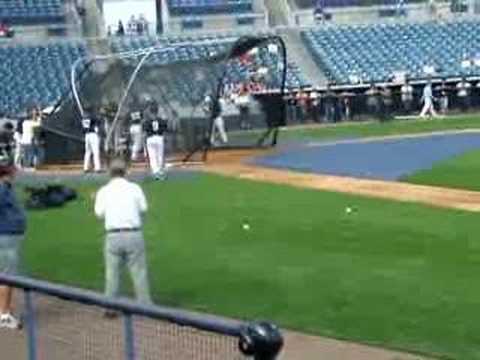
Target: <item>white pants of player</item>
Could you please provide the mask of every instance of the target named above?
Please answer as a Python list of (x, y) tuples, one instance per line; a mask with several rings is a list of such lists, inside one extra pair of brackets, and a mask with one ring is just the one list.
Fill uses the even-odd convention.
[(223, 117), (219, 116), (214, 119), (212, 128), (211, 133), (210, 143), (212, 144), (215, 142), (216, 132), (217, 130), (223, 143), (227, 143), (228, 142), (228, 138), (226, 133), (225, 128)]
[(158, 174), (162, 174), (164, 171), (164, 137), (159, 135), (155, 135), (147, 138), (147, 142), (146, 142), (151, 172), (155, 175)]
[(420, 114), (420, 117), (425, 117), (427, 114), (428, 113), (432, 116), (437, 116), (437, 114), (434, 108), (434, 105), (432, 99), (426, 99), (424, 103), (424, 105)]
[(101, 171), (100, 154), (100, 142), (99, 137), (97, 133), (89, 133), (85, 135), (85, 143), (84, 166), (84, 171), (89, 171), (91, 159), (93, 155), (94, 171)]
[(16, 142), (15, 146), (14, 163), (17, 168), (22, 168), (22, 163), (23, 157), (22, 146), (20, 142)]
[(142, 126), (139, 124), (135, 124), (130, 127), (130, 133), (132, 142), (131, 151), (131, 160), (135, 161), (136, 160), (137, 160), (140, 153), (142, 152), (143, 148), (143, 141)]

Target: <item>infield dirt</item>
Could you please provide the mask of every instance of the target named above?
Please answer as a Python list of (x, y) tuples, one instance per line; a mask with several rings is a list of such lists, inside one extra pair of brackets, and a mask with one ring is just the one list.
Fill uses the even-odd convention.
[(480, 211), (480, 192), (404, 183), (336, 176), (305, 173), (261, 167), (248, 164), (248, 160), (253, 156), (258, 156), (260, 152), (251, 150), (238, 150), (240, 151), (218, 152), (210, 154), (210, 160), (202, 169), (208, 172), (244, 179), (287, 185), (296, 187), (339, 192), (400, 201), (421, 203), (433, 206), (471, 211)]

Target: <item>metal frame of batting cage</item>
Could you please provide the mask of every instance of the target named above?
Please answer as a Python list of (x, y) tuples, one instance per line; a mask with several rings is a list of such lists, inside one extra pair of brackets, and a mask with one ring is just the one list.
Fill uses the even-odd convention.
[[(89, 65), (94, 61), (98, 60), (119, 59), (121, 60), (141, 56), (140, 60), (129, 79), (128, 83), (119, 102), (118, 107), (111, 127), (107, 135), (106, 141), (108, 146), (113, 135), (124, 104), (131, 88), (135, 81), (138, 74), (146, 60), (153, 54), (168, 52), (184, 46), (193, 45), (191, 44), (199, 45), (213, 42), (210, 40), (201, 40), (203, 41), (185, 42), (181, 42), (166, 46), (160, 46), (158, 45), (146, 48), (123, 52), (112, 53), (107, 55), (86, 56), (78, 58), (72, 65), (70, 74), (71, 90), (73, 97), (79, 113), (83, 116), (84, 110), (81, 102), (76, 84), (77, 82), (77, 67), (83, 62)], [(233, 42), (233, 38), (227, 37), (220, 40), (215, 41), (216, 44), (221, 43), (228, 43)], [(194, 153), (195, 153), (200, 149), (196, 149), (185, 157), (184, 162), (188, 161)], [(204, 144), (200, 147), (203, 148)]]
[[(47, 114), (41, 125), (42, 129), (75, 141), (84, 142), (84, 138), (76, 136), (67, 132), (62, 131), (56, 128), (52, 127), (48, 124), (49, 120), (53, 118), (54, 120), (57, 116), (57, 112), (69, 98), (72, 94), (72, 90), (71, 87), (62, 93), (62, 94), (52, 107), (51, 113)], [(87, 73), (92, 63), (87, 63), (83, 69), (79, 72), (78, 77), (76, 81), (80, 82), (83, 80), (83, 76)], [(74, 107), (75, 112), (79, 110)], [(72, 102), (75, 99), (70, 98)]]
[(135, 336), (132, 316), (139, 316), (167, 322), (180, 326), (184, 326), (211, 333), (238, 339), (239, 352), (256, 360), (275, 360), (283, 347), (283, 336), (275, 325), (265, 322), (250, 323), (250, 324), (220, 319), (181, 310), (152, 305), (147, 306), (125, 299), (112, 299), (91, 291), (54, 284), (44, 281), (35, 280), (25, 277), (0, 274), (0, 285), (24, 290), (24, 315), (28, 353), (28, 360), (38, 360), (37, 344), (37, 325), (32, 293), (45, 295), (80, 304), (94, 306), (121, 313), (123, 317), (124, 355), (124, 360), (133, 360), (137, 359), (135, 347)]

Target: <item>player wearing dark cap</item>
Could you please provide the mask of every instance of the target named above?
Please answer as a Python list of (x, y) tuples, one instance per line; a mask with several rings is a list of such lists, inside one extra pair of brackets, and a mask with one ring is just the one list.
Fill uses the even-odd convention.
[[(167, 130), (167, 121), (158, 115), (157, 111), (154, 111), (155, 116), (145, 116), (144, 129), (146, 136), (146, 144), (150, 167), (152, 173), (156, 180), (160, 180), (165, 178), (164, 144), (164, 135)], [(155, 105), (152, 105), (153, 108)]]
[(99, 126), (99, 122), (97, 117), (93, 113), (89, 108), (82, 118), (82, 125), (83, 131), (85, 135), (85, 143), (84, 166), (84, 172), (88, 172), (90, 168), (90, 162), (93, 155), (94, 170), (97, 172), (101, 172), (100, 151)]

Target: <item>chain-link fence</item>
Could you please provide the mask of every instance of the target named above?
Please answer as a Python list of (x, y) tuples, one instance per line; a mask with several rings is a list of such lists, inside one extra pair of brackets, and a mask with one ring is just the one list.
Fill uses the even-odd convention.
[(144, 360), (236, 360), (252, 358), (262, 360), (272, 360), (276, 358), (283, 341), (279, 332), (274, 326), (264, 323), (249, 325), (199, 314), (155, 306), (146, 307), (130, 301), (109, 299), (94, 293), (32, 280), (25, 278), (0, 275), (0, 284), (14, 286), (17, 290), (16, 295), (18, 312), (22, 313), (23, 331), (0, 330), (0, 346), (2, 350), (2, 359), (17, 360), (23, 359), (34, 360), (105, 360), (109, 359)]

